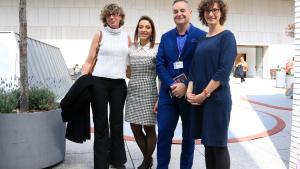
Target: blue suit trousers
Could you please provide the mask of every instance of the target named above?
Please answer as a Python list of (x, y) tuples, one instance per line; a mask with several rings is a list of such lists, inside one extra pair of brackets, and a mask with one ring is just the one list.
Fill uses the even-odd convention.
[(157, 169), (168, 169), (169, 164), (171, 156), (171, 148), (172, 140), (178, 121), (179, 117), (181, 117), (182, 125), (182, 148), (180, 160), (180, 169), (190, 169), (192, 168), (194, 152), (195, 144), (194, 140), (191, 136), (190, 129), (191, 119), (190, 110), (190, 106), (187, 101), (183, 98), (180, 99), (176, 98), (172, 98), (172, 103), (168, 102), (164, 102), (159, 99), (157, 119), (158, 123), (158, 129), (157, 152)]

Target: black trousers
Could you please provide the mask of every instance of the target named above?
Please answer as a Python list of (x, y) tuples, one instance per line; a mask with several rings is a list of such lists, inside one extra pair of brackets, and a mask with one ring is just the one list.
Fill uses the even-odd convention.
[[(127, 87), (126, 83), (124, 79), (113, 79), (98, 77), (93, 77), (94, 83), (92, 102), (93, 117), (95, 132), (94, 137), (94, 169), (109, 169), (109, 164), (113, 164), (115, 166), (120, 166), (127, 162), (126, 156), (123, 135), (123, 110), (127, 93)], [(108, 103), (109, 105), (109, 117), (108, 114)]]
[(241, 82), (245, 82), (246, 72), (243, 71), (242, 75), (241, 76)]
[(230, 157), (229, 153), (228, 148), (227, 146), (223, 147), (205, 146), (205, 155), (206, 169), (230, 169)]

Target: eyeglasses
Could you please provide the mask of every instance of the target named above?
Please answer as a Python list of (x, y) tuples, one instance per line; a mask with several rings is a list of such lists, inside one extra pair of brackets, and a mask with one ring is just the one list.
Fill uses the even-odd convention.
[(106, 16), (108, 17), (112, 17), (110, 16), (115, 17), (116, 17), (120, 15), (119, 13), (111, 13)]
[(205, 10), (205, 13), (209, 15), (211, 11), (215, 16), (220, 10), (219, 8), (212, 8), (214, 9), (209, 9)]

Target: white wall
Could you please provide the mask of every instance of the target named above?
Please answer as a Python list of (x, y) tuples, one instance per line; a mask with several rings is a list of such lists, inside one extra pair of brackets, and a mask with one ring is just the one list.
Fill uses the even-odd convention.
[(92, 40), (41, 40), (44, 42), (55, 46), (61, 49), (61, 53), (62, 52), (68, 68), (73, 68), (75, 65), (76, 64), (82, 65), (87, 57), (88, 54), (91, 41)]
[(293, 40), (285, 35), (285, 28), (287, 27), (287, 23), (293, 23), (294, 9), (294, 2), (291, 0), (231, 0), (227, 0), (229, 7), (230, 12), (228, 18), (227, 27), (235, 32), (237, 38), (238, 44), (254, 44), (258, 45), (273, 44), (292, 44)]
[[(264, 51), (263, 58), (263, 78), (270, 78), (270, 69), (277, 68), (278, 65), (281, 69), (281, 67), (285, 67), (285, 63), (286, 64), (288, 59), (292, 59), (292, 56), (293, 58), (295, 53), (294, 50), (295, 49), (294, 45), (270, 45), (268, 46), (263, 47), (263, 53)], [(256, 47), (254, 46), (240, 46), (242, 47), (238, 47), (238, 53), (244, 53), (246, 54), (247, 62), (249, 67), (249, 71), (247, 73), (247, 77), (256, 77), (256, 66), (260, 66), (256, 64)]]
[[(16, 75), (20, 74), (18, 64), (15, 63), (19, 63), (19, 49), (16, 42), (15, 34), (13, 33), (0, 33), (0, 58), (1, 62), (0, 66), (1, 78), (6, 77), (10, 78)], [(16, 66), (11, 66), (14, 65)]]
[[(124, 28), (129, 31), (132, 35), (138, 19), (141, 15), (148, 15), (154, 19), (157, 27), (158, 37), (167, 30), (174, 27), (171, 8), (173, 0), (84, 0), (27, 0), (28, 29), (29, 36), (39, 39), (89, 39), (94, 31), (98, 30), (101, 24), (99, 20), (99, 14), (104, 5), (110, 2), (117, 2), (123, 7), (126, 14), (125, 24)], [(293, 13), (294, 4), (292, 0), (227, 0), (229, 11), (228, 20), (226, 23), (226, 27), (235, 33), (239, 44), (278, 44), (293, 43), (293, 41), (285, 36), (285, 29), (288, 23), (293, 23)], [(0, 30), (11, 30), (18, 31), (18, 0), (0, 0)], [(199, 0), (189, 0), (193, 9), (193, 14), (192, 23), (197, 26), (205, 29), (199, 22), (197, 9)]]
[(270, 69), (277, 68), (278, 65), (281, 69), (281, 67), (285, 67), (285, 65), (288, 59), (291, 59), (295, 54), (294, 49), (295, 49), (294, 45), (271, 45), (269, 46), (264, 48), (263, 69), (263, 77), (266, 78), (270, 78)]
[[(174, 27), (171, 8), (173, 0), (27, 0), (28, 35), (33, 38), (48, 42), (56, 46), (60, 47), (68, 65), (71, 66), (76, 63), (80, 63), (85, 60), (92, 35), (101, 28), (101, 23), (99, 19), (99, 13), (105, 4), (113, 2), (119, 3), (123, 7), (126, 14), (125, 24), (123, 28), (133, 36), (134, 31), (138, 18), (142, 15), (148, 15), (153, 18), (157, 29), (157, 42), (160, 42), (160, 36), (168, 30)], [(285, 36), (285, 29), (289, 23), (294, 22), (293, 18), (294, 14), (294, 2), (291, 0), (226, 0), (229, 8), (228, 19), (224, 26), (233, 31), (239, 45), (252, 45), (293, 44), (293, 39)], [(18, 4), (19, 0), (0, 0), (0, 31), (13, 31), (18, 32)], [(189, 0), (193, 11), (192, 23), (196, 26), (205, 30), (207, 29), (199, 23), (197, 8), (200, 0)], [(255, 65), (250, 64), (251, 68), (249, 74), (255, 74), (252, 69)], [(255, 63), (252, 57), (250, 62)], [(269, 53), (276, 53), (275, 51)]]

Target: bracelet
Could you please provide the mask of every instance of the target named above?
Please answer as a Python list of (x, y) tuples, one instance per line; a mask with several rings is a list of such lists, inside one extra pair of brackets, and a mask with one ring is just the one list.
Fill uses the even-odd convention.
[(211, 94), (205, 89), (204, 88), (203, 92), (206, 98), (210, 97)]

